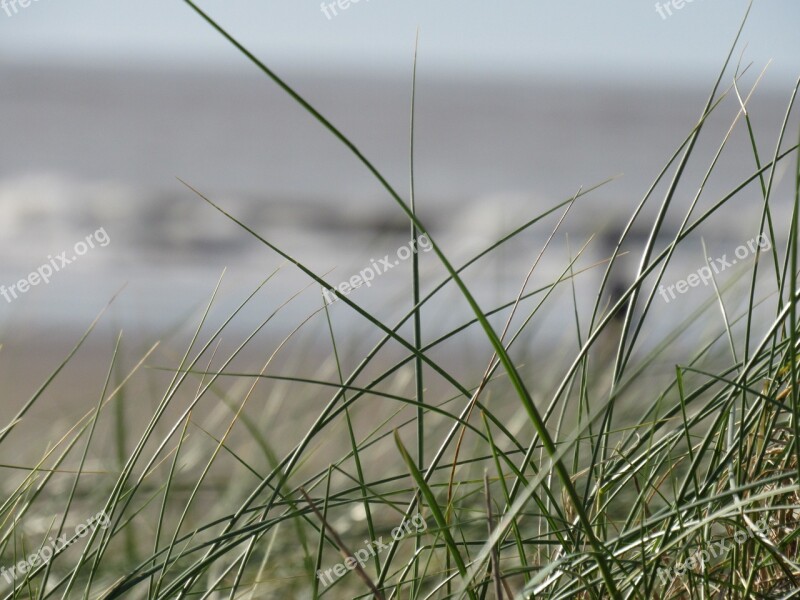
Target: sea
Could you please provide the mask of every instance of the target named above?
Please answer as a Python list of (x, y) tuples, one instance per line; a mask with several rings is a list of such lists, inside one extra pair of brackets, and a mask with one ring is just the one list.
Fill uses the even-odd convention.
[[(0, 336), (13, 337), (33, 332), (80, 332), (112, 301), (101, 320), (145, 337), (198, 322), (213, 296), (211, 321), (220, 323), (266, 280), (260, 290), (228, 327), (248, 331), (275, 313), (268, 327), (286, 335), (308, 318), (324, 324), (322, 288), (294, 263), (300, 263), (335, 287), (409, 243), (412, 233), (403, 209), (363, 162), (318, 120), (258, 70), (105, 68), (0, 63), (0, 284), (11, 287), (63, 254), (71, 263), (10, 301), (0, 296)], [(412, 85), (407, 73), (313, 72), (300, 69), (279, 75), (354, 144), (405, 203), (414, 198), (416, 215), (456, 269), (509, 233), (547, 211), (548, 215), (464, 271), (462, 276), (486, 312), (563, 279), (540, 308), (540, 335), (549, 340), (575, 337), (576, 305), (586, 327), (607, 260), (637, 207), (653, 188), (615, 265), (609, 300), (631, 283), (687, 140), (700, 119), (713, 86), (685, 82), (585, 81), (533, 74), (475, 80), (422, 70), (414, 96), (412, 153)], [(756, 159), (740, 107), (755, 81), (744, 77), (737, 90), (723, 79), (719, 102), (702, 129), (655, 242), (657, 252), (669, 245), (694, 202), (690, 223), (756, 173)], [(729, 255), (761, 232), (762, 188), (756, 179), (681, 244), (662, 282), (683, 280), (712, 257)], [(395, 324), (411, 308), (411, 259), (405, 259), (346, 296), (384, 323)], [(771, 162), (792, 90), (763, 84), (754, 91), (747, 105), (761, 164)], [(468, 304), (452, 283), (427, 303), (423, 318), (433, 333), (448, 331), (471, 317)], [(656, 294), (651, 319), (656, 329), (668, 327), (715, 300), (713, 285), (697, 287), (667, 303)], [(782, 161), (774, 174), (771, 214), (777, 243), (785, 243), (793, 199), (792, 162)], [(419, 252), (422, 295), (439, 284), (448, 273), (434, 252)], [(369, 319), (339, 301), (328, 306), (330, 318), (348, 328), (374, 328)], [(746, 275), (750, 263), (718, 275), (721, 288)], [(109, 238), (107, 245), (84, 249), (80, 244), (101, 229)], [(520, 309), (521, 318), (533, 310), (544, 291)], [(554, 207), (578, 195), (567, 215)], [(790, 127), (782, 148), (794, 143), (796, 127)], [(742, 308), (741, 297), (732, 297), (732, 311)], [(494, 316), (500, 328), (508, 312)], [(657, 177), (676, 156), (658, 184)], [(768, 274), (762, 291), (769, 295)]]

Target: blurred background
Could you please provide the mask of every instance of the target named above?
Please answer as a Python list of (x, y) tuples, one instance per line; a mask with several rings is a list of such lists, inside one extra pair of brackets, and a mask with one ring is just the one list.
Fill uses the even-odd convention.
[[(319, 286), (210, 207), (176, 179), (181, 178), (335, 286), (409, 241), (408, 222), (389, 196), (348, 151), (181, 0), (39, 0), (24, 8), (8, 1), (0, 10), (0, 281), (8, 287), (102, 227), (111, 239), (10, 303), (0, 297), (0, 377), (20, 384), (22, 397), (35, 387), (117, 291), (123, 290), (101, 322), (110, 330), (122, 328), (143, 344), (190, 322), (207, 302), (224, 269), (216, 323), (276, 269), (281, 269), (233, 326), (247, 332), (290, 297), (305, 289), (269, 326), (278, 340), (321, 306)], [(613, 2), (508, 0), (498, 5), (470, 0), (362, 0), (343, 8), (312, 0), (205, 0), (199, 5), (295, 88), (356, 143), (406, 199), (409, 191), (409, 127), (414, 44), (419, 31), (415, 172), (419, 215), (457, 266), (517, 226), (588, 187), (615, 178), (579, 201), (534, 274), (532, 289), (553, 281), (591, 236), (595, 236), (577, 266), (583, 269), (610, 255), (615, 240), (648, 187), (696, 124), (748, 6), (746, 1), (695, 0), (667, 15), (652, 2), (621, 0)], [(795, 0), (756, 0), (733, 60), (745, 74), (739, 86), (743, 98), (768, 65), (750, 108), (762, 157), (770, 157), (800, 68), (800, 4)], [(466, 272), (485, 309), (512, 300), (556, 221), (557, 213)], [(741, 219), (713, 219), (696, 234), (695, 254), (680, 255), (672, 281), (703, 265), (702, 237), (711, 256), (720, 256), (757, 235), (761, 208), (759, 187), (753, 185), (738, 201)], [(740, 121), (703, 192), (697, 215), (755, 171), (750, 141)], [(687, 208), (740, 106), (732, 93), (712, 116), (675, 204)], [(349, 297), (385, 320), (410, 309), (409, 260)], [(433, 330), (445, 331), (461, 323), (469, 312), (451, 289), (423, 315)], [(536, 332), (550, 342), (570, 341), (571, 289), (567, 301)], [(712, 288), (701, 288), (659, 309), (672, 322), (714, 297)], [(577, 279), (579, 305), (590, 308), (602, 270), (594, 268)], [(776, 177), (776, 214), (788, 214), (791, 188), (786, 163)], [(428, 291), (444, 274), (433, 252), (420, 257)], [(363, 326), (364, 320), (339, 302), (329, 308), (337, 324)], [(619, 287), (636, 271), (637, 260), (620, 261)], [(668, 214), (666, 231), (676, 232), (684, 213)], [(636, 227), (629, 250), (636, 250), (648, 230)], [(101, 357), (114, 338), (107, 336), (94, 351)], [(727, 70), (721, 88), (730, 87), (735, 70)]]

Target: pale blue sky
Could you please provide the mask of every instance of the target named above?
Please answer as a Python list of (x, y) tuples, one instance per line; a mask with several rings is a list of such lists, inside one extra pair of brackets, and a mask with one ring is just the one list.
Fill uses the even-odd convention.
[[(277, 66), (297, 63), (323, 70), (396, 67), (408, 68), (417, 26), (421, 29), (421, 62), (427, 67), (477, 75), (499, 71), (535, 72), (550, 71), (567, 74), (650, 79), (702, 78), (707, 81), (719, 68), (747, 5), (747, 0), (693, 0), (664, 21), (651, 0), (494, 0), (361, 0), (329, 21), (323, 14), (318, 0), (199, 0), (201, 5), (247, 45)], [(243, 60), (180, 0), (39, 0), (10, 18), (0, 10), (0, 60), (12, 62), (28, 59), (51, 61), (53, 57), (82, 63), (139, 62), (178, 64), (219, 62), (241, 64)], [(743, 40), (749, 43), (747, 57), (760, 66), (773, 57), (772, 83), (785, 83), (800, 74), (800, 0), (757, 0)]]

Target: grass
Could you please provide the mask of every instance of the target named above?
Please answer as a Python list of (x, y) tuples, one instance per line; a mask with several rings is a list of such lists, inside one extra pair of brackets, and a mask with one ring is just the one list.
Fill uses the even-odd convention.
[[(789, 598), (800, 588), (797, 523), (800, 519), (800, 395), (798, 391), (798, 214), (800, 210), (800, 162), (789, 127), (798, 86), (791, 90), (782, 127), (764, 156), (747, 105), (761, 78), (743, 95), (747, 69), (731, 65), (738, 37), (694, 126), (644, 194), (607, 260), (588, 266), (581, 258), (591, 239), (566, 261), (560, 275), (533, 289), (537, 267), (570, 214), (604, 182), (581, 190), (508, 233), (459, 266), (452, 262), (422, 220), (414, 188), (414, 81), (411, 97), (409, 202), (341, 131), (191, 1), (186, 3), (353, 153), (407, 218), (412, 239), (425, 233), (445, 274), (440, 281), (425, 280), (418, 254), (411, 260), (407, 311), (397, 322), (389, 322), (334, 291), (379, 340), (349, 368), (358, 341), (337, 333), (336, 312), (323, 304), (271, 349), (260, 368), (248, 369), (258, 337), (304, 289), (292, 294), (230, 350), (221, 342), (276, 271), (214, 328), (219, 282), (182, 351), (175, 353), (179, 336), (142, 351), (132, 362), (122, 334), (115, 341), (100, 394), (81, 420), (58, 434), (34, 465), (8, 465), (0, 512), (2, 565), (18, 563), (101, 510), (110, 517), (109, 528), (95, 528), (2, 588), (6, 598), (472, 598)], [(655, 295), (678, 251), (707, 227), (736, 215), (735, 201), (745, 194), (758, 197), (760, 220), (749, 225), (750, 239), (763, 232), (772, 244), (737, 270), (739, 281), (712, 284), (715, 296), (654, 340), (648, 326), (664, 307)], [(551, 228), (515, 296), (484, 309), (465, 280), (471, 268), (542, 225)], [(675, 215), (687, 186), (687, 166), (701, 161), (697, 148), (707, 122), (728, 101), (738, 108), (672, 238), (664, 245), (666, 217)], [(754, 165), (722, 198), (707, 199), (704, 191), (735, 131), (745, 129)], [(574, 348), (530, 354), (531, 335), (553, 302), (573, 301)], [(57, 381), (98, 325), (96, 320), (61, 364), (0, 432), (0, 444), (18, 443), (28, 412)], [(303, 331), (321, 323), (324, 364), (307, 375), (282, 358)], [(425, 309), (450, 290), (472, 314), (442, 336), (426, 328)], [(186, 182), (189, 192), (307, 276), (313, 288), (329, 285), (320, 276)], [(778, 166), (794, 164), (789, 233), (783, 240), (773, 208), (784, 194), (776, 192)], [(162, 388), (144, 419), (131, 418), (131, 406), (146, 406), (131, 388), (138, 377)], [(637, 271), (627, 290), (608, 299), (623, 253), (637, 257)], [(478, 340), (477, 358), (455, 370), (441, 356), (465, 339)], [(589, 315), (580, 308), (578, 282), (588, 272), (601, 273)], [(639, 248), (629, 244), (634, 227), (646, 227), (648, 238)], [(276, 416), (300, 405), (319, 407), (286, 420)], [(427, 525), (398, 537), (395, 528), (417, 519)], [(351, 558), (365, 548), (380, 548), (358, 563)]]

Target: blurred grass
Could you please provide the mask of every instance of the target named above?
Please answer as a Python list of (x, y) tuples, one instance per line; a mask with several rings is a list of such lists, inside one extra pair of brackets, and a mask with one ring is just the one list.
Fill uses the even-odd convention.
[[(129, 351), (121, 334), (108, 360), (105, 382), (93, 407), (68, 430), (55, 432), (40, 459), (29, 466), (7, 465), (0, 511), (2, 565), (10, 566), (103, 509), (111, 518), (111, 527), (93, 531), (66, 550), (2, 587), (5, 598), (606, 598), (787, 598), (800, 589), (797, 539), (800, 516), (800, 396), (797, 390), (797, 268), (800, 167), (796, 167), (789, 236), (778, 240), (773, 215), (776, 166), (797, 156), (798, 145), (785, 142), (798, 87), (790, 91), (785, 120), (766, 159), (746, 107), (761, 78), (744, 97), (739, 92), (747, 69), (736, 67), (730, 87), (722, 86), (737, 44), (733, 46), (697, 122), (644, 195), (607, 260), (588, 267), (579, 262), (590, 238), (551, 281), (530, 290), (536, 267), (570, 211), (601, 184), (584, 189), (517, 227), (456, 269), (419, 216), (414, 184), (414, 102), (416, 86), (412, 85), (409, 203), (341, 131), (190, 1), (186, 3), (353, 152), (407, 217), (413, 240), (425, 233), (448, 276), (440, 282), (424, 281), (418, 254), (411, 263), (409, 311), (396, 323), (386, 322), (334, 290), (341, 301), (384, 337), (349, 369), (344, 357), (359, 341), (336, 333), (336, 313), (323, 303), (272, 349), (256, 371), (241, 370), (242, 358), (253, 361), (253, 341), (302, 290), (292, 294), (230, 350), (221, 343), (239, 313), (269, 284), (274, 272), (213, 330), (208, 331), (221, 279), (184, 349), (176, 356), (171, 343), (153, 345), (124, 368), (119, 357)], [(645, 351), (641, 350), (644, 323), (659, 318), (654, 296), (678, 246), (713, 217), (726, 219), (730, 201), (755, 189), (761, 204), (761, 222), (752, 224), (752, 235), (768, 234), (772, 252), (759, 268), (760, 250), (739, 276), (750, 278), (745, 299), (737, 286), (713, 284), (715, 295)], [(468, 268), (539, 223), (553, 227), (516, 294), (498, 306), (482, 309), (461, 276)], [(672, 241), (664, 249), (656, 246), (666, 215), (671, 210), (706, 119), (731, 96), (740, 107)], [(703, 191), (735, 128), (743, 121), (753, 155), (753, 169), (697, 216)], [(532, 328), (565, 286), (571, 286), (576, 346), (529, 355)], [(621, 294), (608, 297), (624, 243), (661, 186), (666, 189), (639, 255), (637, 275)], [(456, 289), (474, 316), (448, 333), (431, 340), (421, 318), (426, 304), (448, 286)], [(305, 327), (324, 322), (323, 365), (276, 365), (276, 360)], [(0, 430), (0, 444), (17, 443), (29, 410), (54, 385), (95, 328), (96, 320), (44, 384)], [(453, 373), (434, 351), (460, 344), (467, 333), (483, 340), (483, 358)], [(193, 193), (308, 276), (312, 290), (329, 284), (313, 271), (187, 184)], [(604, 269), (588, 320), (579, 308), (574, 278), (597, 267)], [(380, 540), (380, 549), (356, 570), (326, 584), (317, 576)], [(676, 365), (667, 352), (684, 333), (713, 324), (710, 334)], [(727, 540), (731, 550), (679, 573), (674, 568), (720, 540)], [(144, 402), (128, 390), (141, 377), (161, 394)], [(420, 515), (428, 527), (395, 539), (390, 532)], [(649, 370), (659, 362), (670, 364), (670, 373)], [(499, 333), (489, 321), (494, 315), (505, 320)], [(402, 349), (402, 359), (389, 358), (388, 348)], [(98, 435), (111, 436), (111, 453)], [(152, 414), (138, 412), (153, 403)]]

